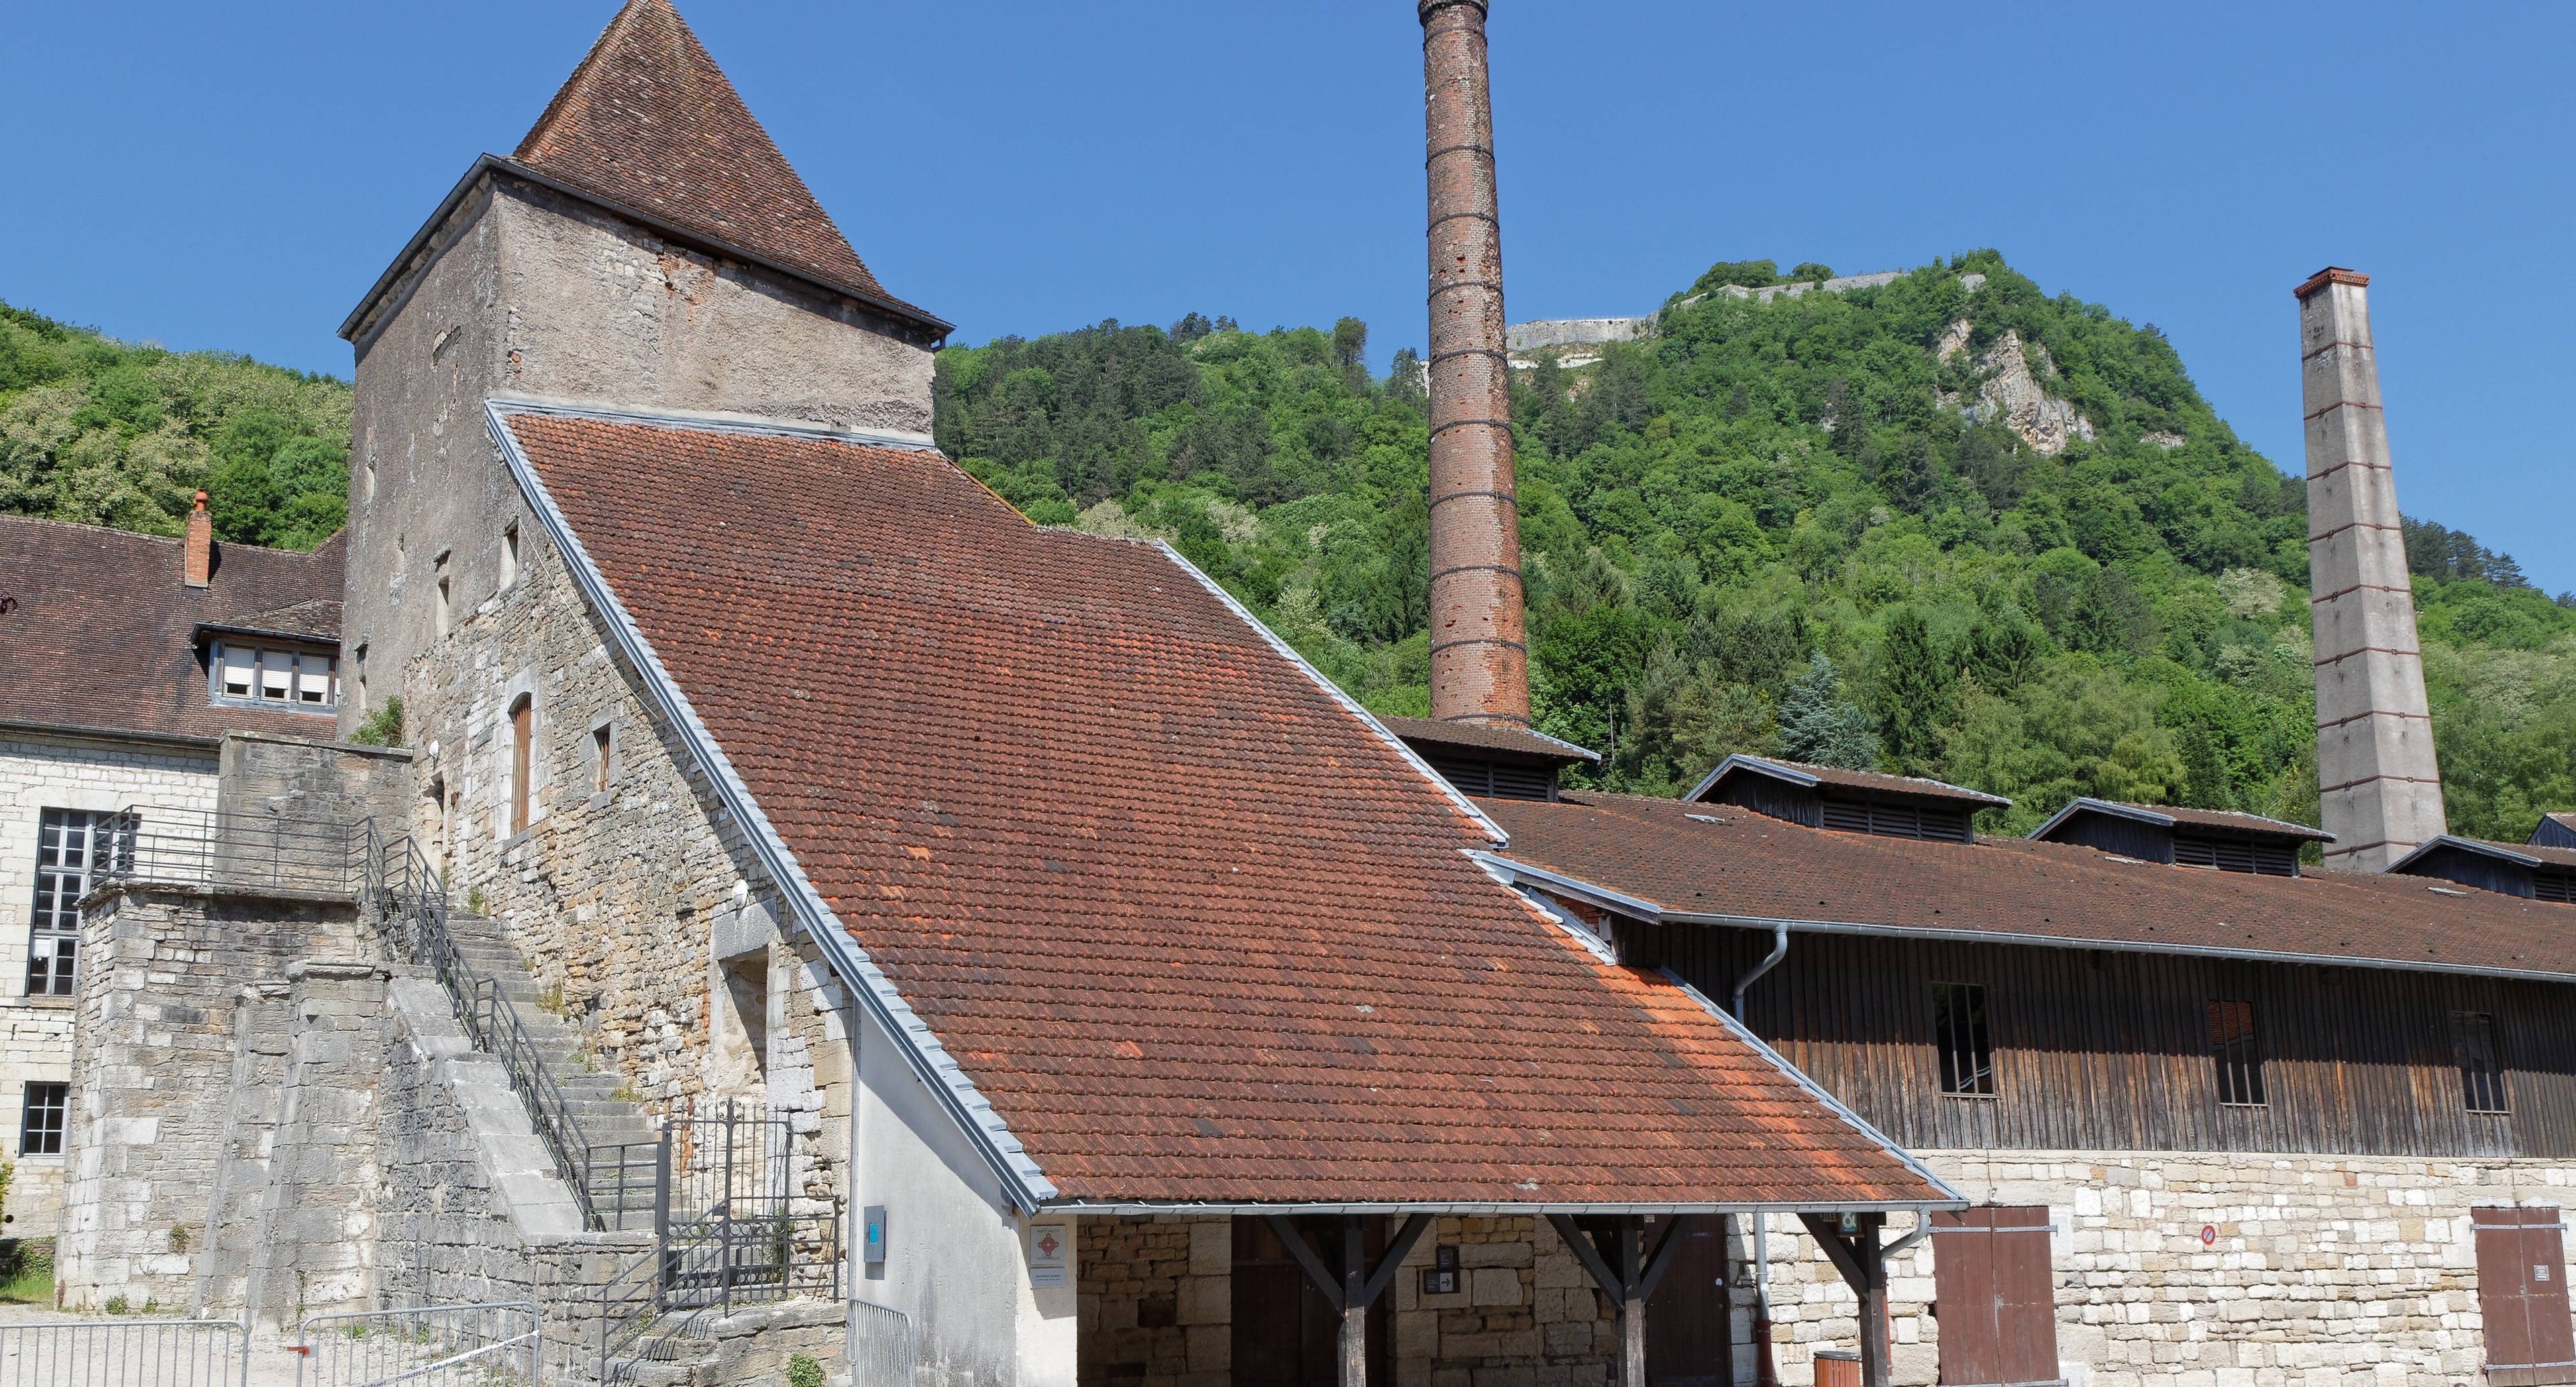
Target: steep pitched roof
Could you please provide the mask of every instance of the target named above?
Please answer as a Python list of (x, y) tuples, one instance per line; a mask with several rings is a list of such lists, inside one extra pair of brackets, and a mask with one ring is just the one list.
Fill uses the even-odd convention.
[(628, 0), (517, 147), (513, 161), (612, 204), (645, 213), (720, 243), (732, 245), (871, 296), (889, 298), (668, 0)]
[(504, 442), (548, 526), (612, 624), (627, 621), (679, 718), (705, 728), (723, 765), (863, 957), (846, 966), (879, 970), (1062, 1200), (1090, 1203), (1850, 1204), (1945, 1201), (1949, 1196), (1668, 977), (1605, 964), (1467, 857), (1493, 840), (1485, 825), (1168, 548), (1034, 527), (939, 455), (811, 434), (768, 434), (503, 406)]
[(1478, 802), (1512, 837), (1500, 857), (1557, 879), (1625, 898), (1627, 908), (1675, 922), (1773, 924), (1844, 932), (1973, 937), (2056, 945), (2332, 960), (2420, 969), (2503, 973), (2576, 981), (2576, 963), (2561, 946), (2567, 907), (2383, 874), (2335, 873), (2286, 878), (2137, 862), (2087, 847), (2019, 839), (1940, 843), (1818, 830), (1739, 810), (1665, 799), (1577, 792), (1556, 803), (1491, 800)]
[(9, 669), (0, 680), (0, 721), (45, 724), (103, 731), (212, 738), (233, 729), (311, 736), (330, 727), (328, 720), (307, 714), (212, 705), (194, 634), (200, 626), (270, 632), (336, 643), (343, 553), (337, 538), (311, 554), (218, 543), (210, 586), (192, 589), (182, 584), (183, 541), (17, 516), (0, 516), (0, 595), (15, 602), (0, 618), (0, 646)]

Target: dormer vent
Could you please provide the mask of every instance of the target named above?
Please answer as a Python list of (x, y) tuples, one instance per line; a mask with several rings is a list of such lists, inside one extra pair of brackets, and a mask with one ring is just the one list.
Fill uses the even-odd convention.
[(2488, 891), (2554, 903), (2576, 903), (2576, 848), (2531, 843), (2515, 845), (2445, 834), (2430, 840), (2388, 868), (2389, 872), (2437, 878)]
[(1384, 716), (1378, 720), (1460, 793), (1473, 797), (1546, 801), (1558, 798), (1560, 773), (1577, 763), (1598, 763), (1599, 756), (1586, 748), (1509, 725), (1454, 722)]
[(2033, 840), (2079, 844), (2129, 859), (2250, 874), (2292, 877), (2299, 875), (2298, 853), (2307, 842), (2331, 843), (2332, 835), (2308, 826), (2251, 814), (2113, 802), (2088, 798), (2076, 798), (2029, 835)]
[(2010, 807), (2010, 800), (1935, 780), (1737, 755), (1728, 758), (1687, 796), (1695, 802), (1733, 804), (1776, 819), (1834, 831), (1963, 843), (1974, 842), (1973, 815), (1981, 809)]

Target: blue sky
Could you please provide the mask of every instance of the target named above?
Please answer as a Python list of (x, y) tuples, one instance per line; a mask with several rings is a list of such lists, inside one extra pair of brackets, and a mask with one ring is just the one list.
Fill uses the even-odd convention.
[[(2037, 281), (2163, 328), (2225, 418), (2279, 463), (2299, 465), (2294, 283), (2330, 261), (2369, 271), (2402, 504), (2512, 552), (2552, 592), (2576, 587), (2569, 430), (2546, 422), (2576, 369), (2576, 286), (2567, 254), (2576, 215), (2576, 89), (2557, 67), (2576, 46), (2576, 6), (2202, 5), (2117, 6), (1822, 4), (1756, 10), (1687, 0), (1498, 1), (1493, 34), (1508, 296), (1513, 319), (1643, 312), (1715, 259), (1817, 260), (1854, 273), (1991, 245)], [(1408, 0), (1231, 3), (681, 3), (685, 14), (888, 288), (957, 322), (964, 340), (1206, 310), (1262, 327), (1364, 317), (1377, 361), (1423, 332), (1418, 37)], [(14, 9), (9, 78), (0, 93), (0, 299), (132, 338), (223, 349), (346, 376), (350, 357), (331, 329), (477, 151), (510, 149), (615, 7), (612, 0), (444, 0), (439, 4), (91, 2)]]

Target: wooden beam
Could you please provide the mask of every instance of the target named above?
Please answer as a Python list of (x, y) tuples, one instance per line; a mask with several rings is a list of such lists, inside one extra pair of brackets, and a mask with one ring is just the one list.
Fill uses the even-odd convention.
[(1549, 1214), (1549, 1221), (1603, 1291), (1616, 1300), (1624, 1294), (1624, 1287), (1593, 1242), (1573, 1216), (1564, 1214)]
[(1403, 1262), (1434, 1220), (1429, 1213), (1415, 1213), (1409, 1217), (1386, 1247), (1377, 1269), (1371, 1274), (1363, 1290), (1363, 1304), (1373, 1304), (1386, 1289)]
[(1341, 1228), (1338, 1271), (1329, 1268), (1292, 1217), (1284, 1215), (1263, 1216), (1312, 1283), (1340, 1317), (1337, 1343), (1342, 1387), (1367, 1387), (1366, 1313), (1388, 1287), (1401, 1264), (1433, 1221), (1429, 1213), (1411, 1215), (1389, 1244), (1373, 1271), (1367, 1266), (1364, 1249), (1364, 1223), (1361, 1215), (1345, 1215)]
[(1363, 1293), (1368, 1279), (1363, 1238), (1363, 1219), (1358, 1213), (1344, 1216), (1341, 1237), (1342, 1289), (1338, 1343), (1340, 1366), (1339, 1387), (1368, 1387), (1366, 1325), (1369, 1304)]
[(1321, 1258), (1310, 1245), (1292, 1217), (1284, 1215), (1264, 1215), (1266, 1221), (1306, 1274), (1311, 1284), (1326, 1297), (1335, 1311), (1341, 1311), (1344, 1307), (1339, 1279), (1326, 1268)]
[(1876, 1212), (1859, 1216), (1859, 1233), (1848, 1238), (1840, 1232), (1838, 1216), (1800, 1213), (1801, 1220), (1854, 1291), (1859, 1302), (1858, 1329), (1862, 1387), (1890, 1387), (1891, 1379), (1887, 1290), (1884, 1251), (1878, 1236), (1886, 1216)]

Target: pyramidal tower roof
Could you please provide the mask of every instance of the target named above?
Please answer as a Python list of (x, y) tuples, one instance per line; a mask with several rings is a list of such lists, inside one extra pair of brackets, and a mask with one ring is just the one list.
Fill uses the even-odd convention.
[(668, 0), (628, 0), (517, 147), (514, 162), (608, 202), (876, 298), (889, 298)]

